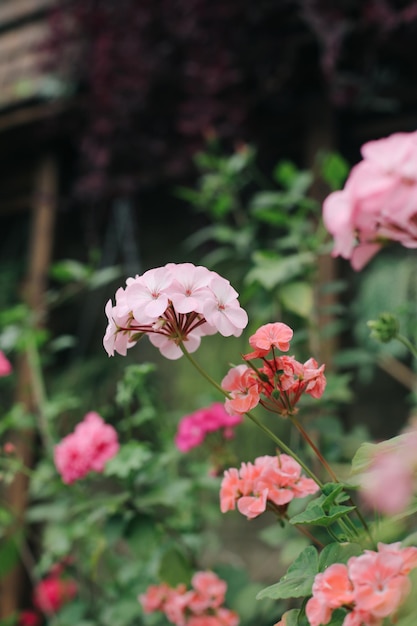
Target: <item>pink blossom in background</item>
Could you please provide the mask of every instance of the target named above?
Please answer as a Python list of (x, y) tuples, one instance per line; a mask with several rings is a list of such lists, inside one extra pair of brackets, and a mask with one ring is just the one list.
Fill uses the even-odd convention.
[(208, 434), (213, 432), (220, 431), (224, 438), (231, 438), (234, 434), (234, 427), (241, 423), (242, 419), (242, 415), (231, 415), (227, 413), (222, 403), (216, 402), (205, 408), (200, 409), (191, 414), (184, 417), (180, 420), (175, 438), (175, 443), (178, 449), (182, 452), (188, 452), (193, 448), (201, 445)]
[(248, 321), (247, 313), (240, 307), (237, 293), (226, 279), (202, 266), (195, 266), (190, 263), (175, 264), (171, 263), (164, 266), (148, 270), (144, 274), (126, 279), (126, 287), (117, 289), (115, 306), (110, 299), (105, 306), (108, 323), (103, 342), (104, 348), (111, 357), (116, 352), (123, 355), (145, 334), (164, 356), (172, 360), (180, 358), (183, 354), (180, 345), (184, 344), (190, 353), (198, 349), (202, 337), (218, 332), (224, 336), (240, 336)]
[(8, 375), (12, 372), (12, 368), (11, 364), (3, 352), (0, 349), (0, 377), (3, 377)]
[(38, 583), (34, 589), (33, 598), (33, 604), (37, 609), (46, 615), (50, 615), (56, 613), (62, 606), (70, 601), (77, 595), (78, 589), (74, 579), (61, 578), (55, 575), (49, 575)]
[(331, 193), (323, 204), (323, 218), (326, 228), (334, 238), (333, 256), (340, 256), (350, 260), (352, 267), (356, 270), (362, 269), (387, 241), (396, 241), (409, 248), (417, 248), (417, 132), (396, 133), (384, 138), (363, 144), (361, 151), (363, 160), (353, 167), (343, 190)]
[(40, 614), (32, 610), (25, 610), (20, 612), (18, 620), (18, 626), (41, 626), (43, 620)]
[(228, 585), (213, 572), (209, 571), (195, 572), (191, 582), (191, 588), (187, 589), (185, 585), (181, 584), (176, 587), (171, 587), (165, 583), (150, 586), (144, 594), (139, 595), (138, 599), (145, 613), (149, 613), (157, 611), (164, 613), (167, 619), (176, 626), (238, 626), (239, 619), (237, 614), (223, 606)]
[(370, 446), (368, 465), (359, 473), (358, 482), (361, 499), (368, 506), (385, 515), (394, 515), (404, 512), (411, 503), (417, 488), (416, 476), (417, 468), (417, 460), (415, 452), (417, 448), (417, 421), (415, 418), (400, 434), (392, 439)]
[(332, 564), (323, 572), (316, 575), (312, 589), (312, 596), (307, 602), (306, 613), (310, 626), (320, 626), (331, 621), (333, 610), (343, 607), (348, 610), (342, 626), (381, 626), (384, 618), (390, 616), (394, 623), (396, 613), (411, 590), (411, 584), (408, 573), (417, 566), (417, 547), (402, 548), (400, 542), (388, 545), (379, 543), (377, 551), (367, 550), (359, 556), (351, 557), (346, 564)]
[(56, 468), (61, 475), (64, 483), (69, 484), (82, 478), (92, 471), (102, 472), (107, 462), (117, 454), (119, 447), (117, 432), (111, 425), (106, 424), (96, 412), (89, 412), (85, 417), (83, 421), (76, 426), (75, 431), (62, 439), (60, 443), (55, 446), (54, 457)]
[(223, 513), (236, 508), (249, 519), (255, 518), (265, 511), (268, 505), (278, 511), (280, 507), (284, 507), (295, 498), (301, 498), (317, 492), (319, 487), (313, 480), (302, 475), (302, 468), (291, 456), (284, 454), (276, 456), (263, 456), (256, 459), (254, 464), (250, 463), (242, 463), (240, 469), (232, 468), (225, 471), (220, 490), (220, 508)]

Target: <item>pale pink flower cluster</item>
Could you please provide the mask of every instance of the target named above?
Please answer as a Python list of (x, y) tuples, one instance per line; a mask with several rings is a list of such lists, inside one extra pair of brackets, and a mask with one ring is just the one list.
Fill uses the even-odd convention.
[(293, 333), (292, 329), (284, 323), (278, 322), (262, 326), (248, 340), (254, 351), (243, 356), (247, 360), (258, 358), (262, 359), (264, 365), (259, 368), (242, 364), (232, 368), (221, 382), (222, 388), (230, 393), (225, 403), (226, 410), (231, 413), (243, 414), (252, 409), (259, 403), (269, 410), (285, 417), (296, 412), (296, 405), (304, 393), (319, 399), (325, 390), (326, 380), (324, 373), (325, 365), (319, 366), (315, 359), (311, 358), (304, 363), (300, 363), (293, 356), (277, 355), (277, 350), (288, 351)]
[(149, 613), (157, 611), (163, 612), (168, 620), (176, 626), (238, 626), (239, 618), (237, 614), (223, 606), (228, 585), (214, 573), (210, 571), (199, 571), (194, 574), (191, 583), (193, 588), (187, 589), (186, 585), (181, 584), (174, 588), (165, 583), (151, 586), (147, 589), (146, 593), (139, 596), (139, 600), (145, 613)]
[(286, 454), (280, 454), (276, 456), (262, 456), (257, 458), (254, 463), (242, 463), (240, 469), (232, 468), (225, 471), (220, 490), (220, 508), (223, 513), (236, 508), (249, 519), (255, 518), (261, 514), (268, 508), (278, 513), (285, 511), (289, 502), (296, 498), (301, 498), (317, 492), (319, 488), (313, 480), (302, 475), (302, 469), (298, 462)]
[(3, 377), (8, 375), (12, 372), (12, 368), (11, 364), (3, 352), (3, 351), (0, 350), (0, 377)]
[(333, 255), (349, 259), (353, 268), (360, 271), (388, 240), (400, 242), (404, 247), (417, 248), (417, 131), (409, 133), (396, 133), (384, 138), (363, 144), (361, 151), (363, 160), (353, 167), (343, 190), (331, 193), (323, 204), (323, 217), (325, 226), (335, 239)]
[(375, 446), (376, 452), (370, 456), (368, 467), (359, 475), (359, 484), (361, 497), (366, 504), (380, 513), (387, 515), (394, 515), (403, 512), (411, 502), (413, 497), (417, 490), (417, 460), (416, 456), (417, 442), (417, 420), (415, 419), (399, 436)]
[(240, 336), (248, 321), (247, 313), (241, 308), (237, 298), (238, 294), (226, 279), (202, 266), (196, 266), (190, 263), (175, 264), (171, 262), (165, 266), (149, 270), (142, 275), (127, 279), (125, 288), (118, 288), (115, 306), (110, 299), (105, 308), (108, 324), (103, 343), (110, 357), (116, 352), (123, 355), (145, 334), (167, 359), (177, 359), (183, 355), (179, 344), (185, 342), (189, 353), (194, 352), (199, 347), (202, 337), (218, 332), (224, 336)]
[(334, 609), (344, 608), (348, 611), (342, 626), (381, 626), (386, 617), (394, 618), (398, 609), (411, 590), (411, 583), (408, 575), (412, 569), (417, 568), (417, 547), (402, 548), (400, 542), (389, 545), (378, 543), (378, 551), (365, 550), (363, 555), (350, 558), (346, 564), (336, 563), (331, 565), (322, 573), (317, 574), (313, 583), (312, 594), (306, 605), (306, 614), (311, 626), (321, 626), (330, 623)]
[(222, 403), (216, 402), (207, 407), (200, 409), (189, 415), (185, 416), (180, 420), (175, 438), (175, 443), (178, 449), (182, 452), (188, 452), (193, 448), (201, 445), (208, 434), (220, 430), (224, 438), (229, 439), (234, 436), (234, 427), (241, 423), (242, 419), (242, 415), (231, 415), (227, 413)]
[(105, 423), (99, 414), (95, 412), (89, 412), (77, 426), (74, 431), (62, 439), (60, 443), (55, 446), (54, 453), (54, 459), (56, 467), (61, 476), (64, 483), (69, 484), (82, 478), (92, 471), (103, 472), (106, 463), (117, 454), (119, 447), (117, 432), (111, 425)]

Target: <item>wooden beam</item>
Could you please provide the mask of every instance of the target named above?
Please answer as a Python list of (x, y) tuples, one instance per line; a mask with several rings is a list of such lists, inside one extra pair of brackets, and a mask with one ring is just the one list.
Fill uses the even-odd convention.
[[(54, 226), (57, 206), (58, 188), (57, 164), (53, 156), (45, 156), (40, 162), (37, 169), (32, 203), (33, 215), (29, 246), (28, 263), (26, 277), (23, 287), (23, 298), (33, 313), (35, 326), (39, 328), (45, 324), (47, 309), (45, 300), (48, 272), (52, 254)], [(4, 619), (19, 610), (24, 578), (23, 564), (19, 563), (1, 582), (0, 595), (1, 599), (0, 612), (0, 619)], [(37, 414), (41, 413), (32, 371), (26, 354), (22, 354), (17, 365), (17, 377), (16, 402), (24, 406), (28, 412)], [(9, 489), (7, 495), (8, 503), (16, 518), (15, 527), (23, 527), (28, 493), (28, 480), (26, 475), (18, 474)], [(17, 454), (27, 466), (32, 467), (34, 459), (35, 431), (16, 432), (14, 439)]]

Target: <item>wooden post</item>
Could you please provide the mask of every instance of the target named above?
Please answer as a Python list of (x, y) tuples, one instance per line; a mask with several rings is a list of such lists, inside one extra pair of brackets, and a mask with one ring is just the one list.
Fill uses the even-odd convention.
[[(337, 303), (337, 295), (322, 292), (322, 287), (337, 278), (337, 268), (335, 260), (328, 255), (318, 257), (317, 280), (315, 287), (315, 309), (317, 313), (317, 318), (314, 322), (317, 331), (312, 334), (312, 352), (320, 363), (326, 363), (326, 368), (330, 369), (337, 345), (337, 337), (320, 337), (320, 333), (328, 323), (334, 321), (334, 315), (329, 312), (332, 306)], [(333, 112), (324, 95), (314, 104), (310, 107), (309, 128), (306, 143), (306, 165), (314, 171), (316, 156), (320, 150), (334, 150), (334, 135)], [(322, 203), (330, 191), (317, 172), (311, 190), (311, 197)]]
[[(32, 209), (33, 215), (28, 254), (28, 266), (23, 288), (23, 298), (33, 313), (35, 327), (41, 328), (45, 323), (46, 311), (45, 294), (48, 272), (52, 254), (54, 226), (57, 205), (58, 185), (58, 175), (56, 161), (52, 156), (45, 156), (39, 163), (35, 175)], [(0, 583), (0, 619), (5, 619), (19, 609), (24, 580), (23, 558), (17, 565)], [(33, 384), (27, 356), (22, 354), (17, 364), (17, 377), (16, 402), (24, 406), (29, 412), (34, 413), (40, 411)], [(16, 517), (15, 527), (24, 525), (25, 512), (27, 503), (28, 483), (26, 475), (18, 474), (7, 492), (7, 500)], [(33, 464), (36, 432), (31, 431), (17, 433), (14, 440), (17, 454), (29, 468)]]

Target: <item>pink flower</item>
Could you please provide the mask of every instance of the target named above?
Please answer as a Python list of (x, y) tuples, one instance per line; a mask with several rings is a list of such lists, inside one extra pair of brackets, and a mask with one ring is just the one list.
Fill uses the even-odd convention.
[(187, 452), (193, 448), (202, 444), (205, 438), (210, 432), (221, 431), (225, 438), (231, 438), (233, 435), (233, 427), (242, 422), (242, 416), (238, 415), (229, 415), (226, 411), (222, 403), (218, 402), (197, 411), (182, 418), (179, 424), (175, 440), (176, 445), (180, 451)]
[(38, 583), (34, 590), (33, 602), (35, 607), (45, 614), (48, 615), (55, 613), (65, 604), (72, 600), (76, 595), (78, 591), (75, 581), (71, 579), (60, 578), (54, 575), (50, 575)]
[(102, 472), (107, 462), (116, 455), (119, 449), (117, 434), (113, 427), (105, 423), (97, 413), (90, 411), (85, 417), (83, 421), (77, 425), (73, 433), (69, 434), (55, 446), (54, 457), (56, 468), (61, 475), (64, 483), (69, 484), (84, 477), (91, 471)]
[(41, 626), (42, 618), (40, 614), (32, 610), (26, 610), (19, 613), (18, 626)]
[(225, 471), (220, 490), (220, 508), (223, 513), (233, 509), (237, 506), (238, 510), (249, 519), (255, 518), (266, 510), (268, 503), (279, 512), (279, 507), (285, 507), (293, 498), (300, 498), (317, 492), (319, 488), (315, 482), (301, 474), (301, 466), (287, 454), (281, 454), (277, 456), (263, 456), (256, 459), (254, 464), (250, 463), (242, 463), (240, 469), (232, 468)]
[(227, 588), (227, 584), (213, 572), (207, 571), (195, 572), (191, 582), (192, 586), (189, 590), (182, 584), (173, 588), (164, 583), (160, 585), (149, 587), (145, 594), (141, 594), (138, 598), (145, 612), (162, 611), (168, 620), (176, 626), (238, 626), (239, 620), (238, 615), (223, 606)]
[(293, 336), (293, 330), (285, 324), (280, 322), (270, 323), (260, 327), (249, 339), (249, 343), (254, 350), (252, 353), (245, 355), (244, 359), (250, 359), (262, 357), (266, 355), (274, 348), (284, 352), (288, 351), (290, 346), (290, 342)]
[(245, 365), (240, 365), (231, 369), (221, 382), (222, 388), (230, 392), (230, 397), (225, 402), (226, 411), (231, 414), (243, 414), (254, 408), (259, 402), (259, 384), (255, 373), (252, 369)]
[(417, 548), (401, 548), (400, 543), (388, 545), (379, 543), (377, 551), (365, 550), (363, 554), (349, 559), (347, 565), (337, 563), (329, 566), (325, 571), (316, 575), (312, 589), (312, 597), (307, 601), (306, 614), (311, 626), (326, 624), (330, 621), (333, 610), (342, 607), (348, 611), (342, 626), (381, 626), (383, 619), (390, 616), (393, 621), (397, 611), (411, 589), (411, 583), (407, 574), (417, 566)]
[(188, 263), (178, 264), (170, 263), (165, 266), (149, 270), (142, 275), (126, 279), (126, 289), (120, 288), (116, 293), (116, 302), (114, 307), (110, 299), (106, 306), (108, 322), (103, 344), (110, 357), (116, 352), (123, 355), (145, 334), (166, 358), (174, 360), (182, 356), (182, 344), (191, 353), (198, 349), (202, 337), (219, 332), (225, 336), (240, 336), (248, 320), (246, 312), (241, 308), (237, 299), (238, 295), (227, 280), (204, 267)]
[(352, 169), (344, 189), (330, 194), (323, 204), (323, 218), (326, 227), (335, 239), (333, 255), (350, 259), (353, 268), (359, 270), (374, 256), (387, 240), (397, 241), (408, 247), (417, 247), (417, 228), (415, 219), (417, 214), (417, 132), (411, 133), (396, 133), (385, 138), (369, 142), (362, 146), (363, 160)]
[(11, 364), (3, 352), (0, 349), (0, 377), (3, 377), (8, 375), (12, 372), (12, 368)]

